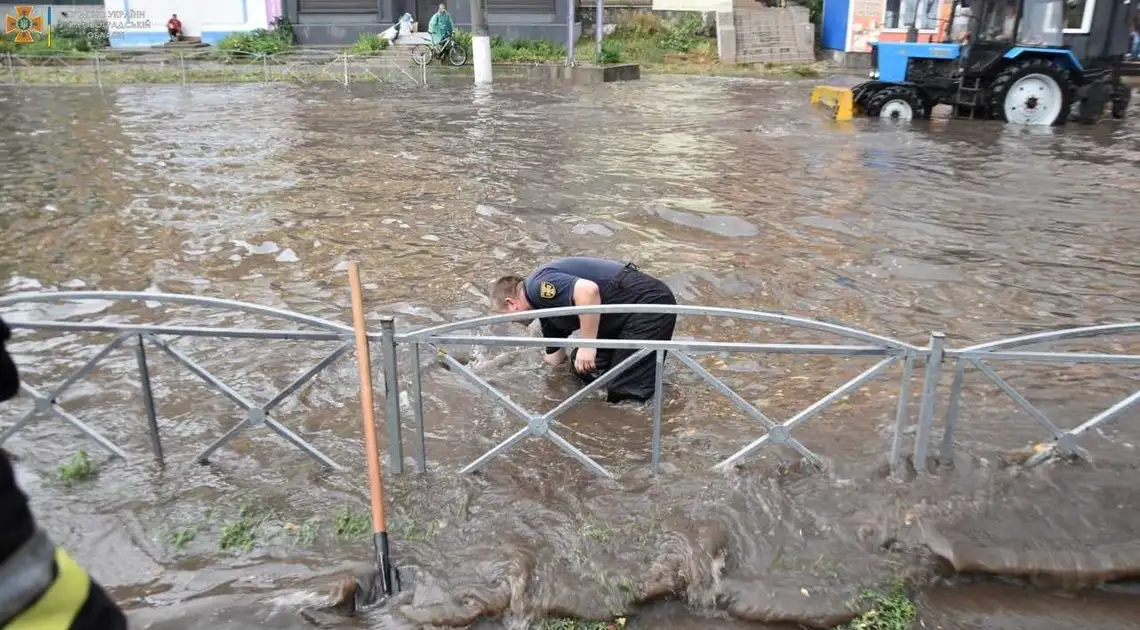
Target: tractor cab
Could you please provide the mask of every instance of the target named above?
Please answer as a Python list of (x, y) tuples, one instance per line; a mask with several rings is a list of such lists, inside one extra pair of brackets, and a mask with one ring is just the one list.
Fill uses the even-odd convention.
[(970, 12), (968, 28), (960, 55), (961, 63), (960, 70), (964, 76), (976, 76), (991, 71), (994, 65), (1012, 53), (1014, 57), (1023, 52), (1033, 52), (1025, 49), (1049, 49), (1053, 51), (1064, 48), (1064, 38), (1065, 0), (976, 0), (953, 7), (955, 12), (964, 10)]

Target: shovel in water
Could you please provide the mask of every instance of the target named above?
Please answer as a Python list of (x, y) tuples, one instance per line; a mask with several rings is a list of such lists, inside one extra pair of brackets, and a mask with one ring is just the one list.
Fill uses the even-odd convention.
[(401, 591), (403, 585), (410, 583), (410, 574), (393, 566), (391, 562), (383, 493), (382, 477), (376, 433), (371, 373), (371, 366), (358, 264), (352, 261), (348, 267), (352, 308), (361, 392), (362, 420), (369, 482), (374, 549), (374, 562), (368, 569), (357, 571), (353, 577), (347, 578), (340, 583), (334, 596), (335, 602), (317, 612), (354, 615), (359, 609), (372, 606)]

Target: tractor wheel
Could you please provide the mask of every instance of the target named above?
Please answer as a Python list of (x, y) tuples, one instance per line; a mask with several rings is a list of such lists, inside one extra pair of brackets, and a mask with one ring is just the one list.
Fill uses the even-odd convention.
[(1117, 83), (1113, 88), (1111, 114), (1114, 119), (1120, 119), (1124, 118), (1130, 103), (1132, 93), (1131, 87), (1122, 83)]
[(930, 108), (921, 94), (915, 89), (908, 86), (894, 85), (885, 87), (876, 92), (867, 99), (866, 110), (869, 116), (892, 120), (909, 121), (915, 118), (930, 118)]
[(990, 107), (993, 117), (1016, 124), (1049, 126), (1063, 124), (1067, 121), (1072, 107), (1074, 90), (1067, 71), (1044, 59), (1027, 59), (1010, 65), (999, 73), (991, 85)]

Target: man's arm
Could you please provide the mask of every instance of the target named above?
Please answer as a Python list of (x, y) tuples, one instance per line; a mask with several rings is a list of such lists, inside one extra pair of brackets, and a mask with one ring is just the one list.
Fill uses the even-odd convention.
[[(600, 289), (597, 284), (589, 280), (578, 279), (575, 283), (573, 291), (573, 305), (578, 306), (585, 306), (598, 305), (602, 304)], [(580, 337), (587, 339), (597, 339), (600, 322), (600, 314), (579, 314), (579, 325)]]
[[(546, 363), (552, 366), (558, 366), (566, 360), (566, 348), (547, 347), (544, 359)], [(540, 319), (540, 325), (544, 338), (565, 338), (568, 336), (550, 323), (548, 319)]]

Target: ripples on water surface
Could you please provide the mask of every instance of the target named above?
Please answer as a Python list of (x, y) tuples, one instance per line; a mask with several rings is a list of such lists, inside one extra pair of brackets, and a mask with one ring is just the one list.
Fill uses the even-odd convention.
[[(945, 330), (952, 346), (1052, 328), (1136, 319), (1140, 309), (1140, 219), (1136, 212), (1137, 122), (1029, 131), (993, 124), (939, 120), (902, 128), (862, 120), (845, 127), (823, 122), (807, 111), (807, 84), (723, 79), (653, 78), (630, 84), (577, 88), (502, 83), (482, 92), (465, 85), (418, 90), (362, 87), (124, 87), (111, 92), (24, 89), (0, 93), (2, 267), (11, 292), (44, 288), (157, 290), (241, 299), (348, 322), (344, 260), (362, 261), (371, 317), (394, 312), (402, 328), (429, 325), (481, 313), (485, 281), (504, 271), (524, 271), (550, 257), (585, 253), (632, 259), (670, 284), (682, 302), (770, 310), (836, 321), (922, 345), (930, 330)], [(1045, 553), (1056, 570), (1088, 565), (1071, 551), (1110, 553), (1126, 566), (1136, 555), (1135, 411), (1086, 440), (1096, 466), (1015, 474), (1001, 455), (1043, 435), (997, 391), (970, 375), (963, 404), (961, 465), (935, 480), (901, 484), (880, 477), (897, 370), (797, 429), (796, 436), (829, 460), (826, 474), (804, 470), (775, 447), (727, 479), (706, 471), (760, 432), (691, 374), (672, 367), (667, 379), (663, 476), (648, 476), (649, 413), (590, 400), (563, 417), (563, 434), (622, 477), (601, 483), (544, 443), (526, 442), (479, 476), (459, 478), (453, 472), (520, 427), (450, 372), (424, 367), (431, 476), (390, 481), (399, 560), (419, 565), (424, 579), (413, 600), (371, 620), (381, 628), (474, 621), (487, 614), (522, 620), (537, 611), (605, 617), (633, 601), (672, 596), (634, 624), (646, 628), (757, 627), (738, 620), (828, 623), (842, 619), (852, 594), (900, 573), (933, 575), (918, 549), (936, 539), (961, 568), (991, 555), (1015, 570)], [(202, 468), (190, 457), (240, 419), (234, 407), (156, 354), (155, 387), (170, 464), (162, 471), (150, 463), (131, 354), (120, 350), (63, 401), (138, 457), (108, 465), (92, 487), (65, 488), (52, 473), (79, 441), (61, 422), (41, 420), (9, 443), (38, 514), (145, 626), (188, 628), (191, 621), (159, 621), (173, 611), (212, 616), (211, 627), (290, 626), (305, 594), (368, 553), (368, 542), (337, 540), (331, 522), (344, 506), (363, 508), (354, 361), (344, 358), (279, 408), (280, 419), (355, 472), (330, 476), (263, 429), (251, 429)], [(704, 361), (773, 417), (786, 419), (871, 363), (722, 355)], [(1137, 388), (1134, 369), (1001, 366), (1001, 371), (1059, 424), (1071, 427)], [(266, 398), (332, 348), (314, 344), (182, 340), (177, 343), (248, 395)], [(1014, 619), (1001, 627), (1070, 628), (1074, 603), (1012, 604), (1028, 592), (937, 588), (921, 598), (927, 627), (977, 627), (970, 618)], [(91, 334), (23, 335), (10, 346), (31, 384), (56, 383), (107, 340)], [(89, 304), (29, 308), (6, 315), (253, 326), (260, 320), (193, 309)], [(545, 376), (531, 352), (474, 365), (530, 408), (550, 408), (574, 389), (568, 378)], [(678, 334), (723, 340), (833, 340), (735, 321), (689, 319)], [(268, 516), (252, 555), (217, 552), (220, 532), (245, 504)], [(1109, 593), (1081, 600), (1082, 614), (1101, 611), (1101, 627), (1136, 627), (1137, 614)], [(1135, 337), (1084, 347), (1140, 353)], [(196, 535), (183, 549), (170, 540), (187, 529)], [(1068, 581), (1098, 578), (1069, 571)]]

